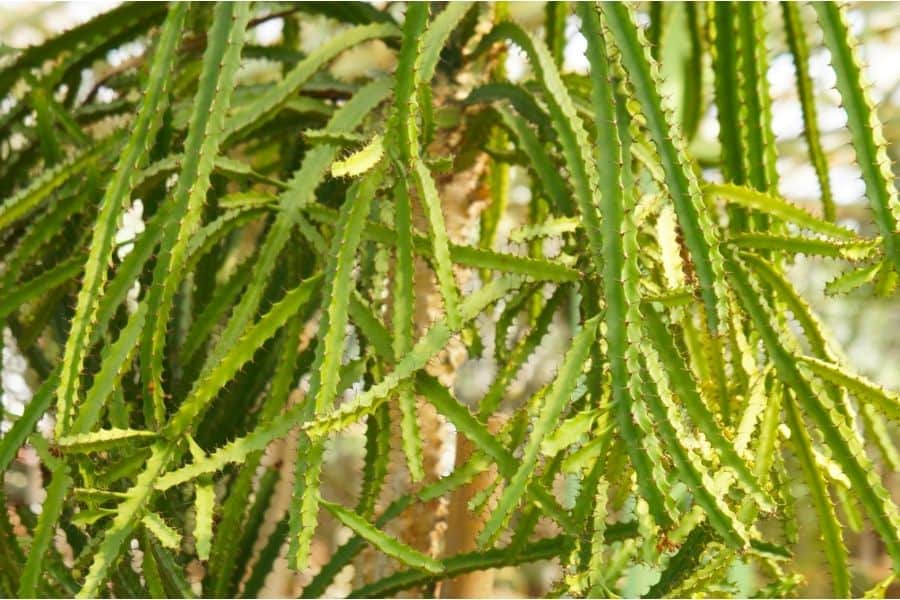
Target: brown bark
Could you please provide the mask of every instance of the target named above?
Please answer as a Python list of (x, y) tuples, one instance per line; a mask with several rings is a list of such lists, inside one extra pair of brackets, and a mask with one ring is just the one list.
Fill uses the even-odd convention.
[[(445, 555), (449, 556), (475, 550), (477, 537), (484, 526), (489, 510), (473, 515), (468, 509), (468, 503), (477, 494), (488, 488), (497, 478), (496, 466), (476, 476), (469, 484), (456, 490), (451, 497), (445, 536)], [(465, 574), (444, 582), (441, 586), (440, 598), (484, 598), (493, 596), (494, 570), (484, 570)], [(476, 447), (464, 435), (457, 433), (456, 467), (463, 465), (471, 456)], [(489, 419), (488, 428), (491, 433), (497, 433), (506, 419), (500, 416)]]

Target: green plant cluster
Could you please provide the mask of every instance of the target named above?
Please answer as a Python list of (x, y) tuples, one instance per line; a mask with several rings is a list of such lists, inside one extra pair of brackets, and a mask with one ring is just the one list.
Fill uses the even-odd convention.
[[(868, 284), (879, 294), (893, 294), (900, 269), (900, 209), (885, 143), (843, 7), (829, 2), (776, 7), (755, 3), (652, 5), (647, 30), (627, 4), (551, 4), (540, 36), (495, 13), (490, 3), (408, 3), (403, 14), (351, 3), (125, 4), (43, 43), (5, 56), (0, 76), (0, 98), (10, 98), (0, 122), (0, 315), (38, 379), (34, 397), (0, 441), (0, 471), (6, 471), (26, 444), (41, 456), (46, 497), (38, 517), (22, 506), (0, 515), (0, 594), (7, 596), (191, 597), (186, 565), (201, 561), (203, 596), (256, 596), (283, 551), (292, 569), (310, 569), (310, 545), (325, 511), (355, 534), (315, 573), (303, 594), (319, 596), (367, 544), (396, 560), (395, 572), (352, 591), (354, 596), (388, 596), (474, 571), (558, 557), (565, 573), (555, 592), (575, 596), (616, 595), (622, 572), (638, 563), (661, 571), (648, 596), (732, 593), (728, 570), (737, 558), (757, 567), (766, 583), (760, 595), (789, 595), (801, 584), (790, 563), (798, 529), (788, 465), (800, 465), (816, 514), (835, 596), (854, 595), (845, 536), (871, 526), (896, 568), (900, 565), (900, 512), (882, 480), (900, 461), (886, 421), (900, 417), (900, 398), (854, 373), (816, 315), (785, 277), (784, 265), (798, 254), (828, 257), (848, 265), (828, 291), (842, 294)], [(864, 238), (837, 222), (809, 74), (809, 18), (814, 12), (828, 49), (878, 237)], [(779, 196), (768, 73), (768, 21), (778, 17), (793, 57), (809, 155), (821, 183), (822, 218)], [(485, 515), (474, 552), (434, 557), (393, 538), (383, 528), (410, 506), (445, 496), (495, 465), (500, 476), (472, 509)], [(553, 380), (517, 407), (497, 434), (487, 424), (561, 312), (573, 325), (573, 336)], [(358, 422), (367, 431), (362, 490), (355, 507), (329, 501), (319, 493), (327, 441)], [(441, 197), (446, 176), (470, 172), (489, 182), (490, 207), (481, 214), (481, 240), (471, 245), (452, 242)], [(428, 368), (452, 341), (501, 366), (478, 406), (463, 404)], [(473, 455), (440, 480), (426, 477), (418, 409), (428, 403), (476, 447)], [(280, 471), (262, 461), (266, 447), (294, 432), (299, 436), (290, 509), (252, 557)], [(657, 62), (668, 16), (677, 9), (687, 27), (686, 77), (676, 96), (664, 95)], [(328, 69), (343, 52), (377, 41), (396, 57), (396, 68), (346, 82)], [(528, 222), (511, 233), (515, 247), (496, 249), (512, 165), (530, 174)], [(721, 182), (706, 181), (690, 149), (702, 115), (714, 102), (719, 128)], [(588, 76), (563, 72), (564, 23), (574, 14), (587, 43)], [(379, 507), (392, 447), (402, 449), (412, 484), (408, 495)], [(418, 323), (416, 270), (428, 267), (442, 312), (432, 323)], [(328, 17), (338, 32), (308, 54), (300, 51), (300, 23), (312, 14)], [(124, 213), (140, 198), (145, 227), (125, 254), (116, 240)], [(527, 58), (530, 76), (511, 82), (497, 65), (498, 49), (514, 46)], [(137, 39), (147, 50), (123, 69), (98, 68), (108, 52)], [(252, 30), (272, 17), (286, 22), (278, 45), (254, 45)], [(559, 476), (579, 482), (570, 502), (553, 491)], [(126, 556), (134, 539), (144, 555), (139, 578)], [(704, 102), (703, 64), (711, 59), (714, 95)], [(262, 83), (245, 66), (260, 61), (276, 68)], [(52, 440), (35, 431), (45, 412), (56, 420)], [(539, 519), (555, 522), (558, 536), (535, 538)], [(72, 565), (52, 542), (60, 530), (73, 552)], [(494, 343), (483, 340), (479, 317), (495, 323)], [(350, 335), (360, 343), (359, 358), (345, 359)], [(108, 103), (95, 93), (101, 84), (116, 94)], [(513, 322), (524, 323), (524, 334), (509, 341)], [(547, 253), (547, 239), (561, 240), (558, 254)]]

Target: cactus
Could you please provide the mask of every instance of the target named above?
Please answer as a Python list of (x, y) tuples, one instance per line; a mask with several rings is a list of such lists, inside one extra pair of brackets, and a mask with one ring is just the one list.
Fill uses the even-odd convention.
[[(43, 465), (45, 501), (36, 519), (0, 494), (0, 596), (190, 596), (234, 597), (273, 593), (271, 578), (298, 572), (304, 598), (333, 594), (338, 582), (353, 596), (430, 595), (461, 589), (496, 594), (480, 571), (556, 559), (561, 574), (549, 593), (576, 597), (629, 595), (622, 574), (648, 568), (660, 576), (645, 592), (651, 596), (740, 595), (729, 571), (739, 562), (760, 572), (756, 595), (794, 594), (802, 583), (791, 559), (804, 527), (791, 478), (805, 481), (835, 597), (859, 593), (851, 531), (872, 528), (896, 570), (900, 565), (900, 510), (886, 485), (900, 461), (890, 425), (900, 417), (899, 395), (859, 374), (784, 268), (799, 255), (823, 258), (843, 271), (823, 288), (828, 294), (894, 293), (900, 267), (897, 197), (885, 139), (844, 8), (834, 4), (688, 3), (644, 7), (595, 2), (547, 4), (542, 32), (504, 3), (408, 3), (400, 20), (393, 4), (297, 3), (278, 8), (239, 2), (208, 5), (126, 4), (0, 62), (0, 317), (33, 371), (34, 397), (0, 439), (0, 471), (11, 471), (29, 447)], [(868, 236), (840, 222), (808, 64), (820, 36), (828, 49), (875, 227)], [(808, 159), (820, 185), (822, 216), (778, 190), (772, 99), (766, 76), (779, 18), (794, 66)], [(586, 41), (587, 75), (567, 72), (566, 33), (576, 24)], [(144, 230), (117, 247), (126, 208), (140, 198)], [(453, 432), (467, 449), (441, 474), (434, 459)], [(255, 44), (253, 29), (272, 19), (282, 19), (281, 39), (269, 47)], [(462, 551), (441, 537), (460, 514), (469, 519)], [(107, 53), (128, 43), (145, 50), (118, 68), (106, 65)], [(326, 41), (301, 53), (300, 39), (310, 24), (329, 28)], [(111, 104), (77, 91), (91, 81), (117, 92)], [(698, 124), (714, 105), (719, 129), (717, 147)], [(45, 414), (56, 420), (50, 439), (35, 430)], [(529, 66), (521, 77), (505, 67), (511, 55)], [(363, 56), (371, 68), (343, 77)], [(817, 14), (818, 37), (804, 13)]]

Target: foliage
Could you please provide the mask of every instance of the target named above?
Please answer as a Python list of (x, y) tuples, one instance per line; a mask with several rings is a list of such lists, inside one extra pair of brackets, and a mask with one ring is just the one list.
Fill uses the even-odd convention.
[[(638, 565), (659, 572), (648, 595), (734, 594), (728, 568), (740, 561), (762, 575), (761, 594), (786, 595), (799, 584), (790, 562), (798, 525), (787, 464), (802, 474), (815, 508), (835, 596), (857, 595), (845, 539), (864, 522), (875, 530), (896, 570), (900, 565), (900, 511), (883, 483), (899, 456), (885, 424), (900, 415), (899, 397), (856, 374), (784, 272), (799, 253), (848, 263), (827, 291), (840, 294), (871, 283), (879, 295), (895, 293), (900, 265), (900, 210), (885, 143), (844, 9), (827, 1), (814, 7), (834, 69), (878, 237), (864, 237), (838, 223), (808, 75), (811, 37), (805, 6), (720, 3), (653, 6), (646, 30), (628, 4), (548, 5), (543, 37), (507, 18), (502, 5), (410, 3), (403, 14), (362, 3), (124, 5), (44, 43), (2, 57), (0, 128), (0, 314), (35, 375), (36, 395), (0, 441), (0, 471), (10, 469), (22, 448), (33, 448), (43, 462), (46, 497), (39, 518), (10, 503), (0, 518), (0, 593), (5, 596), (233, 596), (258, 594), (279, 555), (312, 577), (302, 594), (319, 595), (367, 546), (392, 558), (394, 569), (359, 582), (358, 597), (424, 590), (468, 572), (555, 558), (565, 566), (555, 592), (575, 596), (622, 595), (621, 574)], [(822, 217), (779, 195), (767, 68), (775, 17), (794, 61), (809, 153), (822, 189)], [(474, 549), (449, 556), (395, 537), (388, 527), (403, 514), (463, 488), (496, 466), (497, 479), (471, 499)], [(366, 429), (362, 483), (355, 505), (324, 496), (330, 444), (361, 425)], [(426, 406), (452, 425), (474, 452), (441, 478), (427, 457), (433, 434), (422, 425)], [(672, 11), (683, 14), (691, 73), (665, 94), (658, 63)], [(572, 334), (553, 380), (516, 396), (513, 383), (559, 326)], [(471, 364), (497, 364), (493, 382), (473, 400), (450, 383), (452, 348), (463, 348)], [(716, 105), (721, 151), (703, 166), (718, 169), (721, 181), (700, 170), (691, 142), (708, 104)], [(338, 79), (330, 66), (344, 51), (380, 50), (397, 65)], [(587, 42), (588, 76), (562, 70), (566, 18), (574, 15)], [(528, 213), (508, 235), (503, 230), (511, 166), (528, 175)], [(310, 555), (317, 528), (333, 517), (353, 533), (324, 563)], [(457, 206), (446, 202), (452, 182), (467, 178), (486, 188), (489, 207)], [(299, 25), (313, 18), (336, 33), (308, 54), (301, 51)], [(399, 452), (408, 476), (407, 493), (381, 503)], [(276, 17), (284, 22), (280, 43), (255, 45), (252, 30)], [(513, 46), (527, 59), (531, 76), (512, 81), (502, 63)], [(118, 67), (101, 68), (103, 55), (134, 41), (144, 50)], [(288, 470), (265, 460), (265, 452), (285, 438), (295, 441)], [(139, 198), (144, 230), (123, 246), (118, 235)], [(293, 490), (286, 516), (274, 513), (276, 488)], [(711, 58), (714, 96), (705, 99), (700, 69)], [(49, 442), (35, 428), (45, 412), (56, 420)], [(73, 556), (66, 558), (52, 539), (61, 532)], [(553, 483), (578, 482), (565, 498)], [(139, 548), (140, 578), (128, 558)]]

